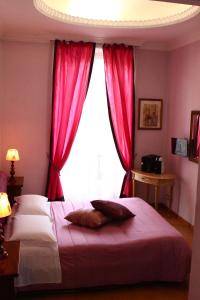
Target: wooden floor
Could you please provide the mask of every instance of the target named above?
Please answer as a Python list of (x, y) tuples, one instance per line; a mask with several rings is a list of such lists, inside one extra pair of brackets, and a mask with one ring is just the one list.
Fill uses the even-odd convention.
[[(109, 289), (90, 291), (74, 292), (62, 294), (43, 295), (33, 296), (19, 296), (16, 298), (23, 300), (27, 299), (30, 300), (94, 300), (92, 299), (99, 300), (151, 300), (188, 300), (188, 283), (181, 284), (173, 283), (154, 283), (152, 284), (140, 284), (132, 286)], [(183, 220), (178, 217), (164, 207), (159, 207), (159, 212), (166, 220), (180, 231), (183, 235), (190, 245), (192, 245), (193, 230), (191, 225), (190, 225)]]

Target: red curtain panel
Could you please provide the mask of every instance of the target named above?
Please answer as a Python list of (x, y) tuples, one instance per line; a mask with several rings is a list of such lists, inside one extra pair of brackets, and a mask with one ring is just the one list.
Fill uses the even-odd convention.
[(52, 115), (50, 161), (47, 188), (47, 194), (49, 201), (64, 200), (63, 192), (59, 176), (60, 172), (68, 157), (77, 131), (82, 111), (83, 106), (86, 96), (89, 83), (93, 60), (95, 47), (94, 43), (55, 41), (55, 48), (54, 73), (53, 92)]
[(108, 106), (111, 125), (116, 147), (119, 157), (123, 167), (126, 172), (123, 182), (120, 197), (128, 197), (132, 195), (132, 181), (131, 176), (133, 149), (133, 134), (134, 130), (133, 125), (134, 93), (134, 66), (133, 49), (131, 46), (119, 45), (104, 45), (103, 47), (105, 71), (106, 83), (108, 102)]
[(195, 157), (196, 157), (198, 158), (200, 154), (200, 118), (198, 115), (197, 119), (198, 117), (197, 128), (197, 133), (196, 140), (197, 140), (195, 152)]

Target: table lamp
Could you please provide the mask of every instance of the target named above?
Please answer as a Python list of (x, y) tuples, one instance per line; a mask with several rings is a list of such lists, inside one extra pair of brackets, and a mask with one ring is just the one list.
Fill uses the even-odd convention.
[[(0, 218), (4, 218), (10, 215), (11, 213), (11, 209), (7, 194), (3, 192), (0, 192)], [(8, 254), (3, 245), (4, 239), (4, 232), (2, 223), (0, 223), (0, 259), (3, 259), (7, 257), (8, 255)]]
[(15, 181), (14, 174), (15, 176), (15, 173), (14, 162), (19, 160), (19, 154), (17, 149), (8, 149), (7, 153), (6, 158), (7, 161), (11, 161), (10, 176), (10, 181)]

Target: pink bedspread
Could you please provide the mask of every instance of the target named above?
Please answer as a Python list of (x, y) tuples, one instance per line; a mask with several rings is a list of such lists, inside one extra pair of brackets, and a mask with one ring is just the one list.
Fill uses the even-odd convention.
[(115, 200), (128, 207), (136, 216), (126, 221), (119, 223), (113, 223), (96, 230), (84, 228), (71, 224), (63, 218), (69, 211), (83, 207), (90, 207), (90, 203), (85, 202), (76, 204), (72, 204), (68, 202), (52, 203), (52, 209), (56, 224), (55, 228), (58, 240), (60, 252), (61, 264), (63, 272), (63, 283), (66, 288), (74, 288), (120, 284), (130, 284), (147, 281), (183, 281), (189, 273), (190, 267), (191, 250), (181, 235), (170, 225), (151, 207), (145, 202), (138, 198), (128, 198)]
[(179, 232), (178, 232), (170, 225), (150, 206), (144, 201), (138, 198), (124, 198), (115, 200), (129, 208), (136, 216), (120, 223), (111, 223), (99, 229), (89, 229), (71, 224), (63, 218), (70, 211), (80, 208), (86, 208), (91, 207), (90, 202), (85, 202), (73, 204), (69, 202), (56, 202), (51, 204), (52, 212), (55, 219), (55, 230), (58, 240), (62, 271), (63, 281), (61, 285), (53, 285), (50, 287), (59, 288), (72, 289), (76, 288), (131, 284), (150, 281), (184, 281), (188, 275), (190, 270), (191, 250)]

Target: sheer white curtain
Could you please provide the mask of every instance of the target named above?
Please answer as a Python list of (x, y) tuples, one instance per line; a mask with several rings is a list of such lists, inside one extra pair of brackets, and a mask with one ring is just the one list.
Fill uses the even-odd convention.
[(121, 165), (115, 146), (111, 130), (108, 113), (106, 93), (104, 67), (102, 48), (97, 47), (95, 53), (94, 62), (89, 89), (88, 92), (76, 137), (69, 157), (61, 172), (61, 181), (64, 193), (65, 199), (78, 200), (91, 199), (109, 199), (115, 197), (119, 197), (123, 179), (125, 173)]

